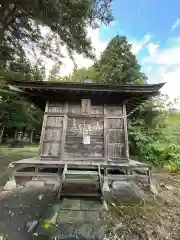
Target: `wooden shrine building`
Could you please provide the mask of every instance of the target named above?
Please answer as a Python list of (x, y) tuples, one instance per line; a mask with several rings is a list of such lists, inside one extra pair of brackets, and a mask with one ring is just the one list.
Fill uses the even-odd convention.
[(88, 83), (50, 82), (17, 82), (13, 87), (40, 108), (44, 110), (44, 117), (40, 142), (39, 157), (32, 159), (26, 159), (14, 162), (16, 176), (30, 175), (29, 171), (21, 170), (31, 166), (35, 168), (33, 175), (42, 173), (38, 169), (53, 167), (51, 168), (62, 168), (66, 165), (71, 166), (76, 166), (80, 168), (83, 166), (89, 167), (98, 166), (103, 169), (110, 168), (128, 168), (143, 167), (146, 165), (131, 160), (129, 156), (129, 150), (127, 126), (127, 120), (139, 105), (144, 101), (158, 94), (163, 84), (141, 85), (112, 85)]

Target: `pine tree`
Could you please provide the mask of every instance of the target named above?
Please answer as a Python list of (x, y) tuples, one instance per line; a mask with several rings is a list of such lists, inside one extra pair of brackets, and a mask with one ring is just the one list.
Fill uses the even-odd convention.
[(130, 83), (128, 84), (137, 83), (143, 83), (147, 80), (144, 74), (140, 72), (140, 66), (137, 61), (136, 56), (132, 53), (131, 48), (132, 46), (128, 42), (126, 38), (118, 35), (112, 39), (109, 43), (107, 47), (101, 56), (100, 60), (95, 64), (95, 68), (98, 73), (99, 71), (100, 78), (100, 82), (103, 82), (115, 84), (116, 83), (121, 84), (125, 84)]

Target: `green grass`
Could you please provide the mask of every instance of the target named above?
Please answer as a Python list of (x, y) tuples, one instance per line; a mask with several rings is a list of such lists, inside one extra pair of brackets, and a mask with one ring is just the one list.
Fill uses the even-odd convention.
[[(25, 145), (23, 149), (29, 150), (33, 149), (34, 150), (38, 150), (39, 146), (37, 145), (26, 145), (26, 147)], [(11, 148), (7, 145), (0, 145), (0, 149), (6, 149), (11, 150), (12, 149), (14, 151), (18, 150), (18, 151), (23, 148)]]
[(168, 137), (171, 144), (176, 144), (178, 140), (179, 142), (180, 126), (180, 114), (169, 114), (167, 118), (167, 126), (166, 133)]
[(34, 146), (27, 146), (23, 148), (9, 148), (6, 146), (1, 146), (0, 149), (0, 185), (5, 185), (3, 184), (7, 181), (9, 173), (8, 168), (8, 166), (10, 162), (20, 160), (26, 158), (30, 158), (36, 156), (37, 156), (38, 147)]

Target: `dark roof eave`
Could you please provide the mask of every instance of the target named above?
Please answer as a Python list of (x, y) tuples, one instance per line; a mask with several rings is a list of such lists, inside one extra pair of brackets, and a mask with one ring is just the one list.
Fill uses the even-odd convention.
[(16, 82), (14, 86), (21, 91), (20, 95), (21, 94), (28, 98), (36, 105), (43, 109), (44, 109), (46, 101), (55, 97), (56, 95), (58, 98), (58, 100), (64, 97), (66, 99), (74, 99), (71, 97), (75, 96), (79, 99), (84, 97), (91, 96), (93, 100), (95, 98), (99, 100), (99, 96), (107, 97), (107, 102), (111, 101), (115, 97), (116, 105), (120, 101), (125, 101), (127, 105), (128, 111), (129, 113), (138, 105), (152, 97), (158, 95), (160, 89), (165, 83), (156, 84), (134, 85), (114, 85), (100, 84), (78, 83), (71, 83), (65, 82), (67, 83), (57, 82), (25, 82)]
[(13, 85), (16, 87), (22, 90), (26, 90), (27, 91), (28, 89), (32, 91), (38, 90), (39, 91), (44, 91), (42, 90), (49, 91), (47, 90), (54, 91), (52, 90), (59, 91), (65, 90), (70, 91), (85, 91), (100, 92), (98, 91), (105, 92), (152, 92), (157, 91), (165, 84), (163, 83), (155, 84), (133, 85), (135, 84), (127, 85), (117, 85), (99, 84), (79, 83), (59, 82), (26, 82), (18, 82), (18, 81)]

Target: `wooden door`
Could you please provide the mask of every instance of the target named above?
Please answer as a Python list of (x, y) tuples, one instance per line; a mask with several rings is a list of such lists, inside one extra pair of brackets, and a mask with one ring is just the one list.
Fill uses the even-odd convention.
[(41, 151), (41, 156), (44, 157), (56, 157), (60, 159), (61, 154), (63, 149), (63, 136), (64, 132), (63, 130), (65, 126), (65, 117), (59, 116), (45, 116), (43, 130), (42, 128)]
[[(103, 133), (104, 129), (104, 125), (103, 127), (104, 120), (99, 118), (82, 117), (76, 118), (69, 117), (67, 121), (67, 128), (65, 146), (64, 155), (63, 157), (67, 159), (80, 158), (83, 160), (83, 158), (88, 158), (95, 157), (100, 158), (98, 157), (103, 157), (104, 153), (104, 135)], [(90, 137), (90, 144), (84, 144), (83, 139), (83, 129), (88, 127), (90, 128), (88, 133)]]
[(125, 158), (125, 144), (124, 125), (124, 119), (121, 117), (117, 118), (119, 117), (114, 118), (113, 117), (109, 118), (105, 118), (105, 142), (106, 150), (105, 154), (108, 158), (113, 159), (120, 159)]

